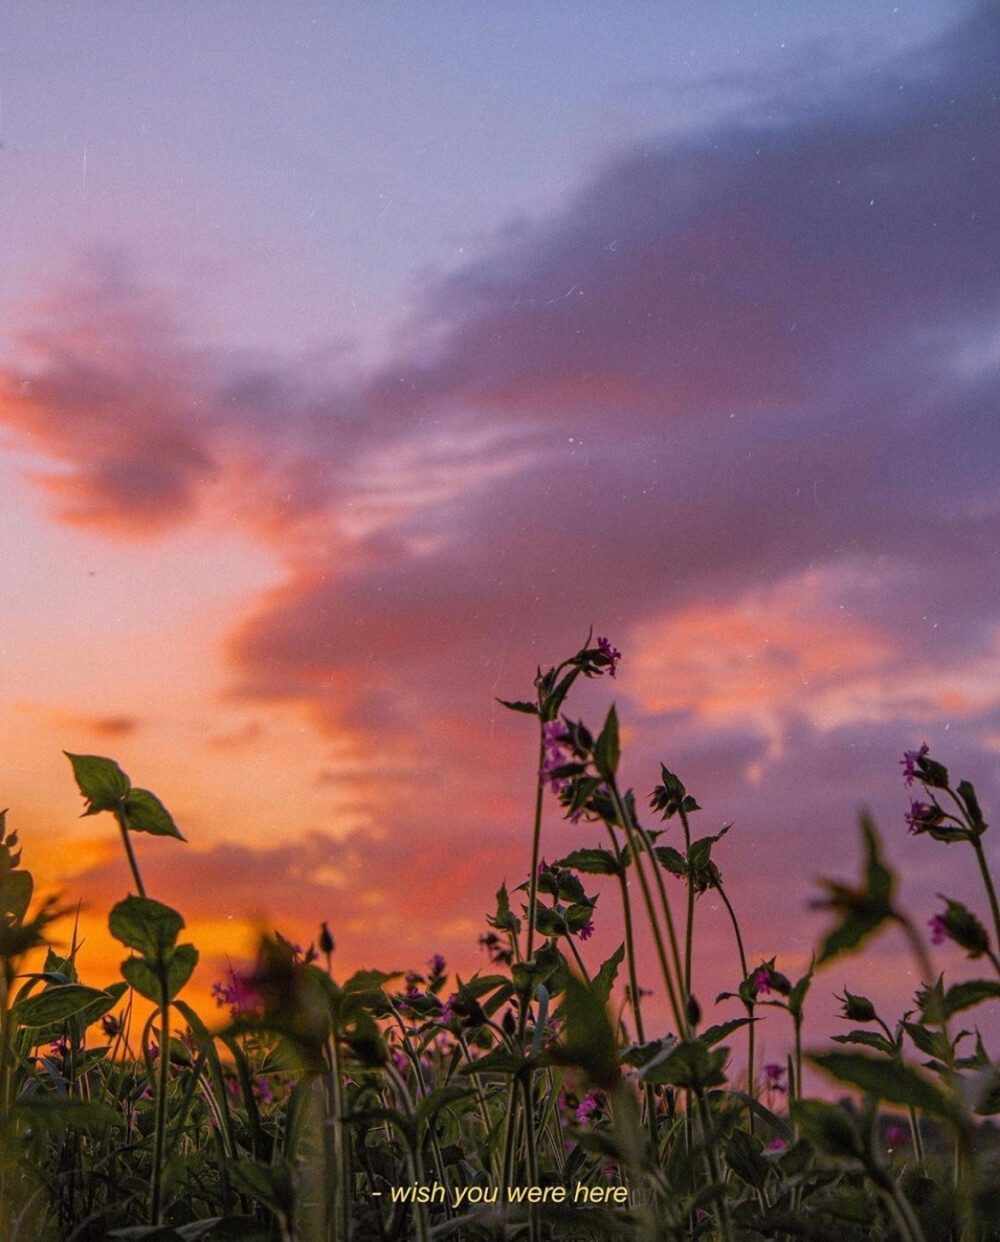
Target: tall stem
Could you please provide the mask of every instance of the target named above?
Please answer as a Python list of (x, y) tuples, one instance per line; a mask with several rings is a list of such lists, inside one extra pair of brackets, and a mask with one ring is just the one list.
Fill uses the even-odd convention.
[[(691, 996), (692, 986), (693, 926), (694, 921), (695, 893), (694, 879), (689, 865), (686, 876), (686, 921), (684, 975), (684, 988), (687, 996)], [(691, 840), (690, 828), (687, 815), (682, 805), (678, 805), (678, 812), (683, 827), (685, 842), (685, 859), (690, 852)]]
[[(543, 806), (544, 786), (540, 774), (537, 780), (532, 846), (531, 865), (529, 879), (528, 910), (528, 925), (525, 957), (529, 963), (532, 959), (536, 926), (537, 881), (540, 856), (540, 842)], [(539, 774), (545, 757), (544, 744), (540, 741), (539, 750), (538, 768)], [(526, 1011), (525, 1005), (521, 1011)]]
[[(739, 955), (742, 979), (746, 979), (749, 974), (748, 963), (745, 952), (742, 936), (734, 909), (725, 891), (720, 878), (714, 884), (728, 912), (733, 929)], [(755, 1059), (755, 1035), (754, 1006), (752, 1002), (743, 1002), (749, 1019), (748, 1028), (748, 1094), (756, 1100)], [(753, 1132), (755, 1116), (752, 1109), (750, 1115), (751, 1132)]]
[(157, 1082), (154, 1139), (151, 1178), (151, 1195), (150, 1222), (153, 1226), (162, 1224), (162, 1178), (167, 1116), (167, 1094), (169, 1082), (169, 1013), (170, 1005), (169, 988), (165, 967), (163, 967), (161, 982), (161, 1015), (159, 1056)]
[(131, 841), (126, 821), (122, 812), (116, 810), (115, 817), (119, 825), (126, 853), (139, 896), (145, 898), (146, 894)]
[[(686, 1008), (680, 1004), (671, 971), (661, 930), (643, 860), (643, 850), (639, 850), (640, 836), (644, 837), (643, 846), (649, 844), (647, 835), (633, 825), (614, 782), (609, 780), (608, 785), (617, 816), (626, 834), (639, 880), (654, 940), (658, 960), (678, 1032), (683, 1040), (688, 1038), (688, 1026)], [(650, 852), (649, 856), (655, 868), (656, 864), (655, 856)]]
[(980, 837), (973, 834), (971, 841), (977, 860), (990, 904), (996, 939), (995, 943), (999, 953), (1000, 951), (1000, 907), (992, 877), (985, 855)]

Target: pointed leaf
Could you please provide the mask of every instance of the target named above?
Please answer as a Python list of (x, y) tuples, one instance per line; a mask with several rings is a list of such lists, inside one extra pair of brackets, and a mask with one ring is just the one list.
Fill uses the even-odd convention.
[(130, 779), (113, 760), (95, 755), (81, 755), (64, 752), (71, 763), (78, 788), (88, 804), (83, 815), (92, 815), (107, 810), (115, 810), (131, 788)]
[(169, 836), (181, 840), (185, 840), (165, 807), (153, 793), (144, 789), (131, 789), (122, 803), (122, 810), (129, 830), (160, 836)]

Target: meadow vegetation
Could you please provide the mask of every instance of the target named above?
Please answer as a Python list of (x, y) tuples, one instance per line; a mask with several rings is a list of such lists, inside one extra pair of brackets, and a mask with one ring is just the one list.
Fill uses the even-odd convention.
[[(982, 915), (947, 897), (928, 928), (931, 941), (983, 968), (953, 983), (932, 964), (923, 928), (903, 909), (874, 824), (860, 823), (860, 877), (825, 881), (816, 902), (830, 923), (805, 974), (792, 980), (779, 970), (780, 957), (750, 961), (719, 864), (724, 833), (697, 835), (698, 802), (667, 766), (644, 798), (619, 785), (619, 725), (614, 707), (595, 732), (568, 710), (577, 680), (614, 675), (621, 654), (606, 639), (588, 640), (575, 655), (537, 674), (532, 698), (504, 703), (538, 734), (537, 792), (525, 840), (526, 879), (516, 889), (501, 885), (480, 939), (491, 965), (470, 978), (458, 977), (436, 954), (410, 973), (338, 971), (333, 921), (305, 949), (276, 934), (263, 938), (255, 964), (216, 983), (217, 1010), (199, 1014), (184, 996), (199, 959), (180, 912), (146, 891), (135, 841), (143, 832), (183, 839), (165, 806), (104, 756), (69, 755), (88, 815), (106, 814), (121, 838), (135, 889), (109, 911), (108, 929), (122, 946), (121, 978), (104, 987), (82, 981), (75, 937), (64, 955), (47, 945), (59, 903), (37, 901), (15, 832), (0, 818), (0, 1236), (8, 1242), (82, 1242), (110, 1238), (173, 1242), (347, 1242), (351, 1240), (736, 1239), (903, 1240), (1000, 1238), (1000, 1151), (991, 1117), (1000, 1112), (1000, 1072), (976, 1027), (977, 1012), (1000, 998), (1000, 908), (982, 844), (987, 825), (975, 791), (921, 747), (903, 756), (903, 778), (913, 793), (909, 830), (965, 851), (983, 886)], [(852, 953), (889, 925), (905, 936), (922, 986), (904, 1015), (879, 1014), (859, 976), (840, 998), (842, 1025), (823, 1048), (803, 1047), (802, 1024), (816, 968)], [(696, 995), (692, 952), (700, 897), (718, 896), (732, 929), (732, 988), (717, 998)], [(549, 861), (543, 846), (543, 809), (548, 798), (600, 843)], [(789, 1055), (782, 1063), (758, 1064), (756, 1025), (787, 1022)], [(604, 961), (591, 960), (596, 884), (604, 887), (600, 916), (620, 928), (618, 948)], [(652, 987), (669, 1002), (670, 1030), (655, 1028), (643, 1003)], [(831, 1091), (811, 1098), (802, 1087), (807, 1064), (831, 1082)]]

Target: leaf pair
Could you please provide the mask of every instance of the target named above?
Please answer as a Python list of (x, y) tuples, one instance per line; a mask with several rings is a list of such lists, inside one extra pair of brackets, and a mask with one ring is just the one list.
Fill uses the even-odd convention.
[(128, 830), (184, 840), (172, 817), (156, 796), (148, 790), (133, 787), (127, 774), (111, 759), (93, 755), (81, 755), (64, 752), (71, 763), (78, 788), (87, 802), (84, 817), (105, 811), (112, 812)]
[(160, 1005), (172, 1001), (189, 980), (198, 961), (198, 952), (193, 944), (176, 944), (177, 937), (186, 924), (178, 911), (150, 898), (129, 896), (114, 907), (109, 918), (109, 929), (116, 938), (139, 955), (126, 960), (121, 967), (124, 977), (138, 993)]

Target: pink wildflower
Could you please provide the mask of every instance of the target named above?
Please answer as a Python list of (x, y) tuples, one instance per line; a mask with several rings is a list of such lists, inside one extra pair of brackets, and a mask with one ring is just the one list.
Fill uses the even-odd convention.
[(918, 776), (917, 768), (920, 762), (929, 752), (929, 746), (925, 743), (917, 750), (906, 751), (900, 761), (901, 765), (904, 766), (904, 776), (905, 784), (909, 787)]
[(616, 648), (612, 646), (609, 639), (605, 637), (597, 637), (597, 643), (598, 647), (601, 652), (609, 662), (610, 666), (609, 671), (611, 677), (615, 679), (616, 673), (616, 668), (622, 657), (622, 653)]

